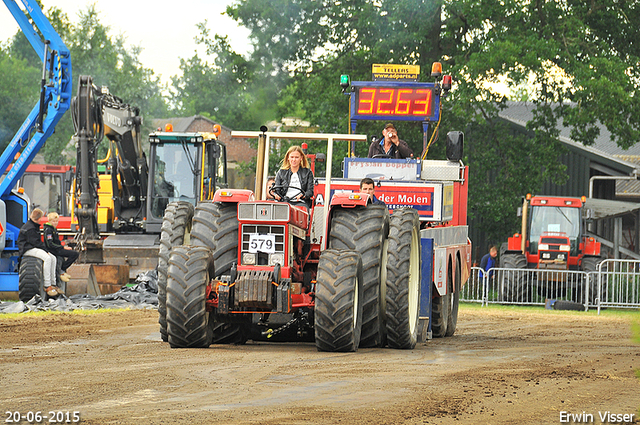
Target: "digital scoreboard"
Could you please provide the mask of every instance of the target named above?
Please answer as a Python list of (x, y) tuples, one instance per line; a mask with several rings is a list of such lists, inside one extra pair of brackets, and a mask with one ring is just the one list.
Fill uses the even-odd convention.
[(438, 97), (435, 93), (436, 87), (434, 83), (407, 82), (403, 81), (393, 82), (386, 81), (370, 82), (360, 82), (352, 81), (351, 106), (350, 116), (352, 120), (366, 120), (433, 121), (438, 119), (439, 111), (439, 106), (436, 101)]

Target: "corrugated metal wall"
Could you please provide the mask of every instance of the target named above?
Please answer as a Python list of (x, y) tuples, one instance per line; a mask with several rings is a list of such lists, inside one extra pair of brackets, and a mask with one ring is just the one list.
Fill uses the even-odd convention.
[(588, 195), (590, 174), (590, 159), (580, 154), (578, 150), (570, 149), (570, 152), (562, 156), (561, 161), (567, 168), (567, 173), (569, 177), (566, 183), (560, 186), (552, 183), (550, 180), (543, 185), (540, 195), (557, 196), (572, 196), (579, 197)]

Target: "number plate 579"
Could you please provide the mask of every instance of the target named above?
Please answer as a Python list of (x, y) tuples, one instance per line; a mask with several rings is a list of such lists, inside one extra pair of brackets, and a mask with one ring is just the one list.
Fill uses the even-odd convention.
[(249, 241), (249, 252), (252, 253), (262, 252), (265, 253), (275, 253), (275, 235), (263, 235), (251, 234)]

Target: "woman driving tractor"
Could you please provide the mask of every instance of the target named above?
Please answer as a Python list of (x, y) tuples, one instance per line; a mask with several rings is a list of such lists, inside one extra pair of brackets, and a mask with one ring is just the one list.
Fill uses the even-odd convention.
[(309, 165), (308, 159), (300, 146), (294, 145), (289, 148), (286, 153), (282, 162), (282, 165), (276, 176), (275, 184), (272, 188), (270, 193), (278, 200), (291, 203), (293, 205), (298, 205), (310, 208), (312, 199), (314, 192), (314, 177)]

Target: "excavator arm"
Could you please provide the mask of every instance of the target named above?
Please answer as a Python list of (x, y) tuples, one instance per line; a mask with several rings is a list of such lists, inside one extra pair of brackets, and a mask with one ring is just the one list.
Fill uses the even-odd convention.
[(110, 94), (106, 88), (94, 86), (91, 76), (81, 76), (79, 80), (78, 93), (72, 104), (78, 155), (76, 174), (76, 191), (79, 204), (76, 208), (80, 232), (88, 239), (99, 239), (99, 231), (97, 216), (97, 207), (99, 178), (97, 172), (97, 148), (105, 136), (110, 142), (108, 165), (111, 174), (114, 205), (114, 228), (121, 228), (129, 225), (133, 226), (144, 217), (145, 204), (147, 195), (148, 175), (147, 161), (142, 148), (140, 129), (142, 122), (138, 109), (130, 106), (117, 97)]

